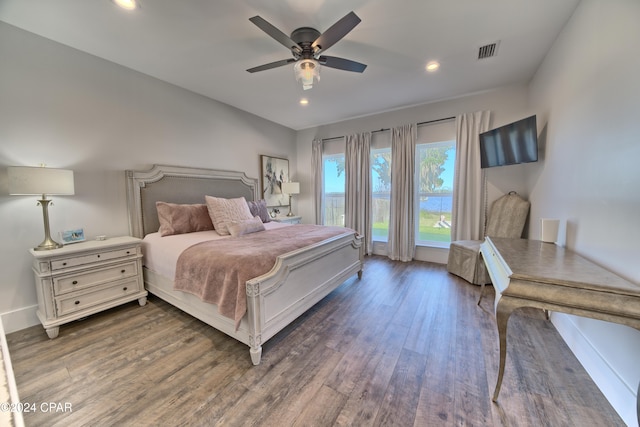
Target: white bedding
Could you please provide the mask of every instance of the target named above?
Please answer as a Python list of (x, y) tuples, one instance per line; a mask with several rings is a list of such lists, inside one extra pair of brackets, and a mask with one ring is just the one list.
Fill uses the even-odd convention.
[[(151, 233), (145, 236), (142, 242), (143, 264), (146, 268), (151, 270), (173, 281), (175, 279), (176, 263), (181, 253), (186, 249), (194, 245), (205, 241), (230, 238), (232, 236), (222, 236), (213, 230), (174, 235), (161, 237), (159, 232)], [(289, 226), (291, 224), (281, 223), (272, 221), (264, 224), (266, 230)]]

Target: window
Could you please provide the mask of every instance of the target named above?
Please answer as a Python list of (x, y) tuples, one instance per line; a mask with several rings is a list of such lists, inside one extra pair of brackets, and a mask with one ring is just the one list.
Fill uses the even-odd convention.
[(344, 226), (345, 222), (345, 175), (344, 171), (345, 165), (345, 154), (323, 155), (323, 196), (324, 218), (324, 225), (329, 225)]
[(416, 177), (417, 181), (416, 190), (417, 194), (416, 201), (416, 243), (428, 246), (438, 246), (447, 247), (451, 240), (451, 235), (450, 231), (452, 211), (454, 167), (455, 161), (455, 141), (447, 141), (416, 145)]
[(371, 182), (372, 190), (372, 239), (375, 241), (382, 241), (386, 242), (388, 238), (390, 207), (391, 173), (391, 148), (384, 148), (380, 149), (371, 149), (371, 168), (372, 178)]

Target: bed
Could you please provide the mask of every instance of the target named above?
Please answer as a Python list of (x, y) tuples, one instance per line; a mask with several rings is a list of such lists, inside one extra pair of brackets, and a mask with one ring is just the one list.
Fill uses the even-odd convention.
[[(258, 365), (261, 359), (263, 344), (352, 276), (357, 274), (361, 278), (363, 265), (362, 238), (351, 230), (344, 228), (344, 232), (319, 242), (279, 255), (270, 271), (246, 281), (246, 312), (238, 323), (231, 318), (221, 315), (215, 305), (203, 301), (194, 294), (174, 290), (174, 280), (156, 269), (143, 267), (145, 286), (149, 292), (233, 338), (249, 346), (250, 357), (253, 364)], [(140, 171), (126, 170), (127, 194), (130, 234), (142, 238), (157, 232), (160, 226), (156, 205), (157, 201), (179, 204), (203, 204), (205, 195), (222, 198), (234, 198), (243, 197), (249, 201), (259, 199), (258, 180), (247, 177), (243, 172), (161, 165), (155, 165), (149, 170)]]

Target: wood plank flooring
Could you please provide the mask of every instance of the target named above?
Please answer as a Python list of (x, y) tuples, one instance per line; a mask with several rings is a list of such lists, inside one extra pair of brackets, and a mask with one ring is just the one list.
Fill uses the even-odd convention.
[[(263, 346), (262, 365), (252, 367), (247, 347), (152, 296), (144, 308), (134, 302), (61, 327), (59, 337), (50, 341), (40, 325), (7, 336), (22, 402), (37, 402), (38, 411), (24, 414), (26, 426), (178, 426), (582, 426), (618, 426), (624, 425), (542, 313), (535, 310), (521, 310), (511, 318), (508, 330), (510, 343), (505, 376), (498, 405), (491, 402), (498, 364), (498, 340), (492, 311), (493, 295), (491, 288), (479, 308), (476, 304), (480, 289), (446, 272), (445, 266), (421, 262), (399, 263), (380, 257), (367, 257), (362, 281), (352, 278)], [(41, 411), (41, 402), (71, 403), (72, 412)]]

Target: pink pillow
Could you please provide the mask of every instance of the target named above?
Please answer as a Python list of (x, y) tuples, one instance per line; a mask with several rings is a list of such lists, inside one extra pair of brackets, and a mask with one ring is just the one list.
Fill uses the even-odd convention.
[(158, 201), (156, 205), (160, 226), (159, 231), (161, 236), (166, 236), (200, 231), (213, 230), (214, 228), (208, 213), (207, 206), (203, 204), (176, 204)]
[(231, 199), (213, 197), (211, 196), (205, 196), (206, 203), (209, 215), (216, 231), (221, 235), (229, 235), (230, 233), (227, 228), (227, 224), (233, 221), (240, 221), (254, 218), (250, 211), (245, 198), (243, 197)]

